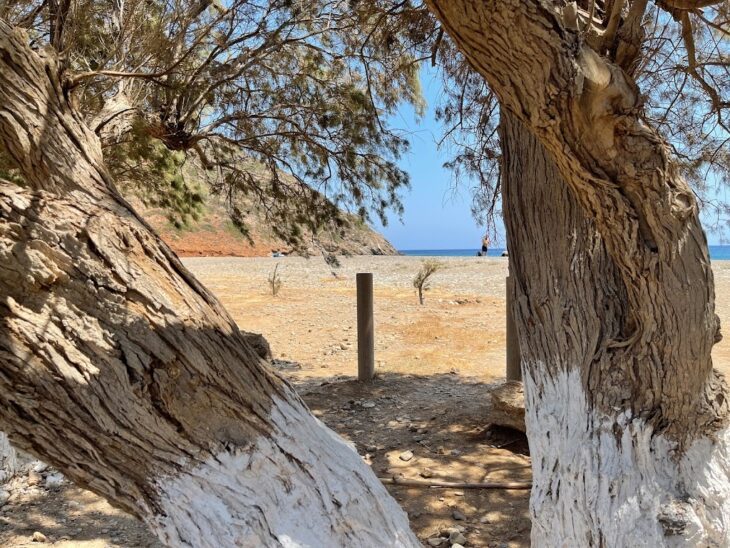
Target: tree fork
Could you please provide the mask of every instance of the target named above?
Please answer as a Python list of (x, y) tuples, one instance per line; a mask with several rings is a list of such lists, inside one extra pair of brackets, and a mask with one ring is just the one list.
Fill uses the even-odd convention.
[(28, 188), (0, 182), (0, 426), (14, 444), (57, 467), (71, 479), (147, 522), (164, 543), (176, 546), (293, 545), (331, 546), (420, 545), (408, 526), (407, 517), (354, 450), (314, 418), (290, 386), (265, 366), (217, 300), (196, 281), (169, 249), (118, 195), (104, 165), (98, 140), (69, 105), (52, 56), (31, 51), (22, 35), (0, 20), (0, 137), (26, 178)]

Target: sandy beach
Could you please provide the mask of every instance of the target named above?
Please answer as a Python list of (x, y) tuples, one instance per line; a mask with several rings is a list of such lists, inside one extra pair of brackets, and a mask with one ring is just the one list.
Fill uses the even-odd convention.
[[(429, 374), (448, 372), (455, 368), (459, 374), (490, 381), (504, 376), (505, 304), (505, 278), (508, 271), (507, 258), (439, 257), (444, 267), (434, 275), (424, 305), (420, 306), (411, 283), (424, 257), (357, 256), (341, 259), (341, 268), (333, 270), (320, 258), (188, 258), (183, 261), (221, 300), (241, 328), (263, 334), (270, 341), (275, 356), (299, 362), (303, 369), (297, 373), (300, 378), (356, 374), (355, 303), (355, 273), (372, 271), (374, 278), (377, 367), (380, 372)], [(716, 311), (724, 325), (730, 325), (730, 260), (713, 263), (716, 286)], [(714, 349), (715, 367), (730, 373), (730, 339), (724, 339)], [(283, 284), (278, 298), (270, 295), (267, 279), (277, 263)]]
[[(264, 334), (272, 346), (275, 368), (293, 383), (315, 414), (354, 445), (379, 476), (473, 482), (530, 481), (529, 458), (525, 440), (510, 431), (489, 428), (488, 387), (503, 378), (505, 365), (505, 258), (439, 257), (444, 267), (434, 275), (424, 305), (420, 306), (411, 283), (423, 257), (360, 256), (341, 259), (343, 265), (334, 271), (320, 258), (187, 258), (183, 262), (219, 298), (242, 329)], [(68, 484), (48, 488), (21, 476), (11, 486), (11, 501), (0, 510), (0, 546), (31, 546), (33, 532), (42, 532), (53, 545), (82, 548), (159, 546), (144, 527), (94, 495)], [(467, 546), (518, 547), (529, 545), (528, 491), (411, 488), (391, 484), (390, 490), (408, 512), (414, 529), (424, 543), (452, 529), (465, 536)], [(355, 381), (357, 364), (355, 273), (372, 272), (374, 276), (377, 381), (366, 387)], [(724, 323), (730, 322), (730, 261), (713, 264), (717, 289), (717, 312)], [(721, 341), (714, 349), (716, 367), (730, 374), (730, 340)], [(282, 285), (278, 296), (272, 296), (267, 280), (277, 263)]]

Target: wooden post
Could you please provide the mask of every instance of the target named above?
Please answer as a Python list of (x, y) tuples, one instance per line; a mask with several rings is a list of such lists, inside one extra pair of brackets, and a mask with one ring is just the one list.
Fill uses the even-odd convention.
[(359, 381), (370, 381), (373, 379), (375, 370), (374, 353), (374, 330), (373, 307), (373, 277), (372, 273), (356, 273), (357, 300), (357, 319), (358, 341), (358, 377)]
[(513, 295), (514, 293), (513, 280), (509, 274), (506, 279), (506, 378), (508, 381), (512, 380), (521, 381), (522, 379), (520, 351), (519, 346), (519, 341), (514, 320), (513, 305)]

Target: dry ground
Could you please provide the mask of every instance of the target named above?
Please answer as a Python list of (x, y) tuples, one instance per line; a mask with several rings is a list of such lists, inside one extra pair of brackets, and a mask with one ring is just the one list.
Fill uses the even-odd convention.
[[(222, 301), (243, 330), (262, 332), (270, 341), (279, 371), (293, 382), (317, 416), (354, 445), (379, 476), (480, 482), (530, 480), (529, 458), (524, 440), (511, 431), (488, 428), (489, 406), (486, 394), (490, 384), (502, 378), (504, 369), (504, 280), (507, 270), (505, 259), (444, 258), (445, 268), (435, 275), (424, 306), (419, 306), (410, 282), (422, 260), (414, 257), (357, 257), (343, 260), (343, 267), (334, 273), (319, 259), (251, 259), (205, 258), (185, 259), (186, 264)], [(158, 546), (144, 527), (91, 494), (66, 484), (54, 489), (29, 485), (27, 476), (15, 480), (11, 501), (0, 510), (0, 546), (33, 546), (31, 536), (38, 530), (57, 546), (100, 547), (108, 546)], [(409, 514), (415, 531), (425, 540), (448, 528), (461, 527), (468, 546), (516, 547), (529, 545), (528, 491), (435, 489), (388, 486)], [(375, 281), (376, 346), (378, 379), (367, 387), (356, 382), (356, 332), (354, 274), (359, 271), (373, 271)], [(730, 263), (718, 262), (714, 267), (718, 289), (718, 315), (730, 322)], [(283, 283), (280, 295), (271, 297), (265, 280), (278, 261)], [(718, 344), (715, 353), (717, 365), (730, 373), (730, 340)]]

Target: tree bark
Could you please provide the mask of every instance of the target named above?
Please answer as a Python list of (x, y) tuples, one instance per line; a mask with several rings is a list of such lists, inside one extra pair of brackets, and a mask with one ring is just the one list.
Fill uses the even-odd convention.
[(312, 416), (290, 386), (265, 366), (217, 300), (195, 280), (169, 249), (117, 193), (103, 163), (99, 141), (69, 104), (53, 56), (31, 51), (24, 36), (0, 20), (0, 138), (29, 182), (25, 188), (0, 181), (0, 426), (14, 444), (58, 468), (69, 478), (146, 521), (165, 544), (173, 546), (419, 546), (405, 515), (356, 452)]
[(0, 432), (0, 485), (10, 479), (17, 473), (18, 463), (17, 453), (10, 443), (5, 433)]
[[(511, 246), (520, 239), (514, 232), (528, 231), (535, 241), (510, 252), (510, 262), (517, 279), (527, 410), (527, 424), (534, 466), (533, 543), (546, 546), (671, 546), (676, 545), (725, 546), (730, 544), (730, 503), (728, 499), (728, 392), (723, 377), (712, 369), (711, 348), (719, 338), (719, 320), (714, 313), (714, 289), (706, 239), (700, 225), (697, 204), (660, 135), (642, 120), (641, 95), (635, 82), (615, 64), (593, 51), (571, 24), (562, 3), (539, 0), (426, 0), (467, 59), (499, 97), (503, 110), (521, 121), (537, 139), (524, 154), (534, 154), (538, 142), (551, 157), (556, 180), (524, 198), (525, 215), (508, 223)], [(508, 153), (511, 162), (525, 162), (507, 170), (522, 183), (529, 156)], [(566, 219), (541, 216), (556, 199), (564, 205), (550, 209), (554, 215), (576, 214)], [(563, 241), (563, 253), (556, 254), (546, 235)], [(550, 179), (534, 169), (532, 178)], [(536, 253), (545, 253), (541, 264)]]
[[(503, 150), (503, 207), (510, 246), (510, 271), (515, 280), (514, 311), (519, 332), (527, 413), (526, 420), (533, 466), (531, 502), (533, 546), (726, 546), (730, 543), (728, 489), (730, 485), (729, 435), (726, 428), (685, 433), (682, 446), (669, 434), (672, 425), (655, 423), (654, 417), (631, 413), (631, 402), (608, 410), (596, 400), (602, 391), (611, 391), (611, 382), (621, 382), (625, 371), (633, 371), (638, 390), (651, 388), (640, 379), (659, 374), (655, 363), (641, 361), (636, 357), (647, 350), (640, 345), (616, 355), (614, 349), (631, 315), (631, 303), (621, 270), (614, 262), (593, 220), (588, 217), (543, 145), (515, 116), (503, 109), (500, 128)], [(672, 393), (665, 391), (663, 398), (688, 401), (703, 395), (690, 392), (691, 382)], [(667, 334), (679, 346), (694, 342), (675, 331)], [(688, 362), (685, 373), (689, 376), (702, 374)], [(679, 354), (697, 352), (697, 346), (676, 350)], [(690, 294), (675, 294), (676, 301), (694, 297)], [(662, 342), (655, 339), (642, 343), (651, 346)], [(608, 376), (601, 370), (610, 367)]]

